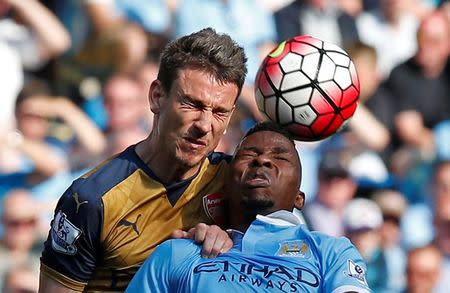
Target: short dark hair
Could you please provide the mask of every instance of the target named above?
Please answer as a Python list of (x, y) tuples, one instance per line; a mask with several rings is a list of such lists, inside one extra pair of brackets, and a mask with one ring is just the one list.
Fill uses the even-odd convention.
[(178, 70), (189, 67), (207, 70), (213, 74), (219, 82), (226, 83), (230, 82), (236, 84), (238, 88), (238, 96), (239, 96), (246, 77), (247, 71), (246, 65), (247, 59), (243, 48), (241, 47), (226, 34), (218, 34), (213, 28), (207, 28), (172, 41), (162, 50), (158, 78), (167, 92), (170, 91), (173, 81), (177, 78)]
[(254, 133), (262, 131), (270, 131), (278, 133), (284, 136), (295, 146), (294, 136), (284, 128), (278, 124), (274, 122), (270, 121), (263, 121), (265, 122), (260, 122), (255, 124), (252, 128), (249, 129), (242, 139), (243, 139), (249, 136)]

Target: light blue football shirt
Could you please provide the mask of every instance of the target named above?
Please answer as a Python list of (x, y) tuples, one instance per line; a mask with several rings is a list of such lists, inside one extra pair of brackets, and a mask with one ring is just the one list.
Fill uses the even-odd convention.
[(267, 216), (258, 216), (245, 234), (235, 231), (233, 235), (234, 246), (230, 251), (212, 259), (201, 258), (201, 247), (190, 240), (183, 239), (169, 240), (161, 244), (146, 261), (136, 274), (125, 292), (133, 292), (259, 292), (373, 292), (368, 288), (365, 278), (366, 266), (360, 254), (346, 237), (336, 238), (310, 231), (289, 211), (279, 211)]

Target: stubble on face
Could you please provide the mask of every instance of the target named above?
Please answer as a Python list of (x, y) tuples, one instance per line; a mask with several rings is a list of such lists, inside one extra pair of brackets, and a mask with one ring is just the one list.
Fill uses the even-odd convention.
[[(177, 80), (174, 83), (171, 92), (169, 93), (172, 105), (168, 111), (172, 112), (166, 115), (164, 124), (172, 128), (166, 138), (167, 148), (174, 148), (174, 163), (189, 169), (197, 166), (202, 163), (207, 156), (214, 150), (223, 134), (231, 115), (238, 89), (235, 84), (227, 83), (222, 83), (218, 81), (206, 71), (191, 69), (184, 69), (179, 72)], [(230, 116), (222, 117), (224, 111)]]

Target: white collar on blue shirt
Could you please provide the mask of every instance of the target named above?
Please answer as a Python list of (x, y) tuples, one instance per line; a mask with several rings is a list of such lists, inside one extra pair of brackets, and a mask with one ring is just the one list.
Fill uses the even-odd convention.
[(256, 217), (257, 219), (266, 223), (281, 226), (296, 226), (304, 224), (304, 222), (298, 216), (293, 213), (286, 210), (280, 210), (265, 216), (261, 215), (257, 215)]
[[(261, 221), (268, 224), (276, 225), (280, 226), (291, 227), (300, 225), (305, 224), (302, 218), (300, 214), (300, 216), (292, 212), (285, 210), (281, 210), (274, 212), (265, 216), (261, 215), (256, 216), (257, 220)], [(232, 237), (234, 243), (238, 242), (238, 239), (242, 239), (244, 233), (240, 231), (233, 229), (228, 229), (227, 232), (231, 233)]]

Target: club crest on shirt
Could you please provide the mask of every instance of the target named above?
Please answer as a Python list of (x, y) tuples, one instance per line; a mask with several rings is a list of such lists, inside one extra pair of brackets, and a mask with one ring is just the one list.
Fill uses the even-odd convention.
[(74, 243), (81, 235), (82, 231), (71, 223), (67, 218), (66, 214), (61, 211), (59, 211), (54, 218), (51, 230), (52, 247), (55, 251), (70, 255), (75, 255), (77, 248)]
[(346, 271), (343, 273), (349, 277), (355, 278), (361, 283), (365, 285), (367, 285), (367, 282), (365, 278), (365, 272), (363, 268), (359, 265), (354, 263), (352, 260), (348, 260), (348, 271)]
[(224, 195), (221, 193), (212, 193), (214, 194), (209, 194), (203, 197), (203, 205), (205, 212), (208, 216), (210, 218), (218, 225), (220, 226), (224, 224), (225, 223), (224, 204)]
[(292, 241), (285, 241), (279, 244), (280, 246), (277, 252), (276, 253), (277, 256), (294, 257), (305, 258), (305, 259), (310, 257), (311, 253), (309, 247), (305, 241), (301, 240), (294, 240)]

